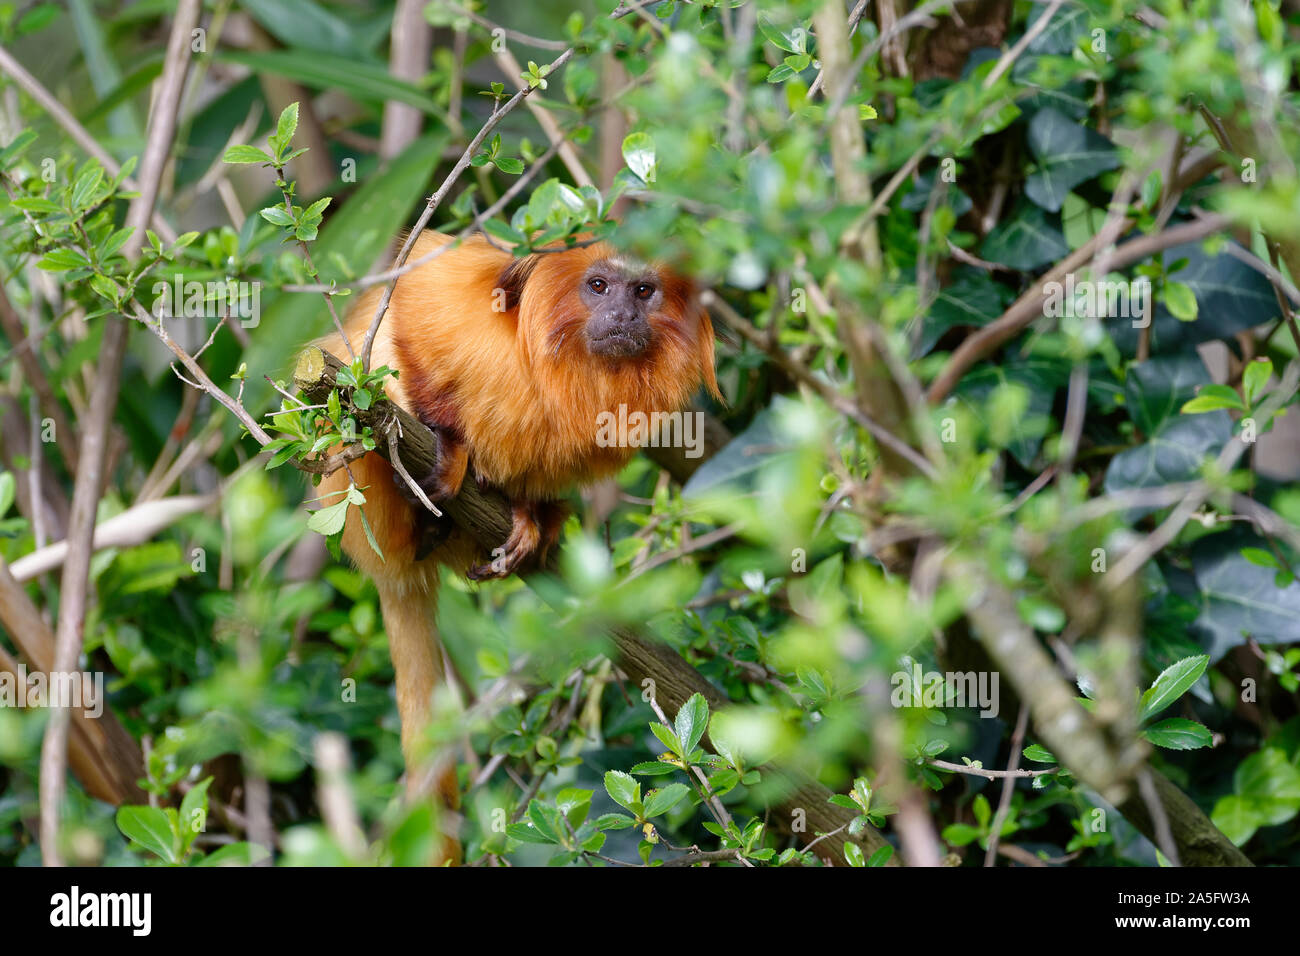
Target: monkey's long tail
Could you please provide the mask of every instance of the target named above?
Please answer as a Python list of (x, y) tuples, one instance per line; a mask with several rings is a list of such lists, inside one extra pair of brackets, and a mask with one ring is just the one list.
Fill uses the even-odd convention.
[[(436, 627), (436, 613), (439, 582), (436, 572), (415, 578), (376, 581), (396, 679), (396, 693), (401, 726), (402, 749), (406, 767), (406, 792), (411, 802), (434, 798), (441, 818), (455, 816), (445, 812), (459, 809), (459, 793), (454, 760), (441, 760), (432, 780), (432, 793), (428, 787), (434, 757), (426, 734), (431, 718), (433, 693), (446, 682), (446, 666)], [(440, 862), (460, 860), (460, 849), (453, 837), (444, 840)]]

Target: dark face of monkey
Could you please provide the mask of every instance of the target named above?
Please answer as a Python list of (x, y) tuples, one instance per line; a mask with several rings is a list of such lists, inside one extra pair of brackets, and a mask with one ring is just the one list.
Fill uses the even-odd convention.
[(591, 354), (610, 359), (632, 358), (643, 354), (651, 345), (652, 331), (649, 319), (663, 304), (663, 293), (658, 275), (647, 267), (614, 260), (601, 260), (591, 265), (585, 273), (579, 292), (583, 303), (590, 312), (584, 328), (586, 347)]

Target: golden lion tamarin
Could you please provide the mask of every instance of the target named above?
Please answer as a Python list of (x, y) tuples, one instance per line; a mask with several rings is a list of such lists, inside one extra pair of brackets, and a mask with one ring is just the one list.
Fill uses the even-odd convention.
[[(633, 261), (605, 243), (516, 257), (475, 236), (399, 278), (373, 346), (372, 366), (388, 365), (400, 374), (385, 383), (388, 397), (428, 425), (438, 440), (439, 462), (434, 474), (413, 476), (434, 503), (455, 496), (467, 474), (502, 491), (512, 503), (512, 532), (491, 564), (473, 539), (419, 505), (380, 455), (369, 453), (350, 467), (366, 498), (365, 512), (385, 559), (375, 554), (351, 508), (341, 543), (347, 554), (377, 585), (394, 668), (409, 795), (417, 796), (422, 759), (420, 736), (429, 720), (432, 694), (445, 675), (434, 619), (440, 566), (476, 579), (507, 575), (544, 555), (557, 538), (565, 513), (555, 500), (570, 489), (618, 473), (634, 449), (602, 446), (597, 442), (597, 418), (622, 406), (648, 413), (680, 410), (702, 382), (716, 396), (713, 329), (690, 281), (662, 267)], [(378, 286), (363, 294), (349, 314), (344, 330), (358, 352), (383, 291)], [(455, 239), (427, 231), (413, 244), (412, 262)], [(455, 775), (443, 773), (436, 786), (447, 806), (459, 805)], [(350, 476), (342, 469), (321, 481), (321, 496), (346, 489)], [(343, 359), (349, 354), (337, 334), (319, 344)]]

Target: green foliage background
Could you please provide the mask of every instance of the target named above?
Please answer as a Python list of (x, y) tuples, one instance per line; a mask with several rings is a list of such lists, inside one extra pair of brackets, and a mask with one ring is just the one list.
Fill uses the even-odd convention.
[[(1277, 385), (1300, 343), (1283, 294), (1234, 250), (1290, 271), (1276, 244), (1300, 243), (1299, 13), (1276, 4), (1152, 3), (1068, 2), (1037, 32), (1044, 6), (1017, 1), (1002, 48), (974, 48), (957, 78), (886, 70), (869, 14), (851, 39), (854, 55), (875, 44), (842, 96), (866, 138), (866, 169), (883, 204), (869, 218), (883, 256), (877, 265), (844, 250), (872, 203), (845, 200), (832, 165), (826, 95), (808, 95), (819, 68), (812, 2), (740, 4), (667, 2), (612, 20), (601, 3), (485, 4), (481, 15), (526, 34), (577, 45), (575, 57), (534, 93), (594, 169), (611, 109), (628, 122), (611, 189), (579, 191), (556, 159), (487, 231), (511, 241), (597, 229), (623, 192), (618, 244), (680, 263), (814, 378), (858, 402), (849, 338), (867, 321), (909, 400), (938, 378), (957, 348), (1098, 231), (1127, 174), (1128, 239), (1224, 212), (1233, 228), (1149, 254), (1110, 278), (1150, 280), (1155, 314), (1147, 337), (1124, 318), (1040, 317), (971, 368), (941, 402), (912, 405), (905, 435), (931, 458), (932, 476), (891, 476), (887, 495), (872, 487), (881, 449), (862, 427), (746, 338), (720, 325), (718, 373), (726, 405), (700, 400), (736, 437), (680, 487), (643, 456), (626, 467), (612, 513), (575, 494), (560, 577), (535, 583), (445, 581), (439, 623), (457, 672), (474, 696), (489, 694), (471, 722), (446, 705), (429, 733), (459, 754), (468, 861), (607, 865), (733, 847), (754, 864), (817, 862), (769, 821), (768, 760), (816, 775), (857, 818), (893, 840), (891, 794), (904, 778), (920, 790), (944, 849), (965, 865), (982, 863), (1002, 785), (933, 762), (1008, 764), (1020, 697), (1006, 684), (997, 720), (943, 706), (888, 708), (891, 674), (989, 667), (961, 653), (970, 642), (960, 581), (898, 572), (882, 559), (881, 528), (909, 547), (979, 563), (1089, 696), (1104, 606), (1095, 552), (1152, 532), (1176, 502), (1141, 498), (1142, 491), (1207, 478), (1210, 504), (1142, 569), (1138, 692), (1152, 759), (1255, 863), (1294, 864), (1300, 851), (1300, 585), (1294, 574), (1300, 515), (1295, 475), (1260, 475), (1250, 454), (1228, 475), (1208, 464), (1261, 406), (1295, 401)], [(142, 545), (96, 553), (84, 666), (108, 673), (111, 709), (147, 751), (148, 791), (176, 812), (113, 809), (72, 786), (64, 814), (68, 854), (90, 864), (187, 863), (247, 860), (249, 782), (268, 781), (278, 865), (426, 861), (438, 824), (428, 808), (404, 808), (391, 669), (374, 587), (341, 562), (297, 581), (289, 559), (306, 530), (301, 473), (264, 467), (234, 418), (207, 396), (194, 403), (151, 334), (136, 326), (113, 429), (120, 443), (101, 519), (129, 507), (179, 422), (213, 443), (167, 492), (224, 492), (219, 506), (183, 519)], [(496, 103), (490, 30), (439, 1), (425, 11), (437, 30), (431, 66), (417, 85), (387, 73), (388, 1), (222, 0), (210, 5), (201, 95), (186, 99), (162, 210), (192, 235), (145, 250), (157, 276), (261, 282), (261, 321), (241, 338), (223, 329), (200, 361), (263, 422), (298, 345), (329, 328), (320, 295), (283, 290), (313, 281), (298, 244), (258, 210), (282, 202), (269, 169), (221, 163), (231, 143), (264, 144), (282, 110), (264, 81), (292, 79), (325, 118), (333, 201), (302, 229), (321, 279), (346, 282), (373, 269)], [(120, 255), (123, 194), (28, 96), (8, 88), (0, 260), (7, 297), (43, 335), (35, 349), (69, 417), (83, 409), (100, 337), (136, 280)], [(139, 153), (173, 3), (0, 3), (0, 38), (120, 161)], [(1045, 751), (1031, 726), (1019, 764), (1041, 772), (1013, 788), (1001, 843), (1069, 865), (1156, 865), (1155, 847)], [(617, 623), (643, 627), (680, 653), (735, 703), (718, 717), (700, 700), (663, 716), (610, 665), (604, 633)], [(33, 866), (42, 710), (0, 708), (0, 862)], [(541, 155), (546, 139), (525, 108), (511, 114), (433, 219), (440, 230), (460, 229)], [(11, 359), (0, 365), (5, 405), (0, 553), (10, 564), (36, 548), (27, 495), (29, 381)], [(350, 790), (368, 840), (364, 854), (347, 851), (320, 821), (312, 743), (325, 730), (350, 741)], [(1215, 117), (1253, 131), (1257, 147), (1172, 189), (1167, 159), (1215, 149)], [(426, 133), (386, 163), (374, 151), (386, 100), (422, 109)], [(213, 197), (212, 175), (230, 174), (247, 218), (233, 226)], [(61, 438), (40, 450), (56, 484), (72, 489)], [(1240, 491), (1281, 517), (1272, 529), (1241, 519)], [(1077, 448), (1063, 439), (1071, 388), (1084, 390)], [(58, 574), (30, 582), (28, 594), (54, 616)], [(1226, 341), (1237, 358), (1213, 373), (1196, 347)], [(687, 765), (707, 775), (732, 824), (719, 823)], [(521, 64), (555, 56), (508, 38)], [(1029, 30), (1035, 35), (990, 83), (1001, 56)], [(246, 44), (233, 23), (255, 23), (270, 43)], [(712, 717), (714, 750), (698, 747)]]

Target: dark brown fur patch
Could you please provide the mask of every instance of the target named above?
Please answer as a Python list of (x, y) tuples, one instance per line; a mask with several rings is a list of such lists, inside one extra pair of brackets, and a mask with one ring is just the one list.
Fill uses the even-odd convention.
[(511, 311), (518, 307), (524, 288), (530, 276), (537, 266), (541, 256), (537, 254), (532, 254), (521, 257), (517, 257), (503, 269), (497, 281), (497, 286), (505, 292), (506, 310)]
[(411, 406), (408, 410), (428, 427), (445, 429), (458, 439), (462, 436), (462, 424), (459, 418), (454, 390), (448, 386), (438, 387), (426, 372), (424, 366), (415, 353), (417, 346), (402, 335), (394, 338), (394, 346), (398, 357), (400, 378)]

